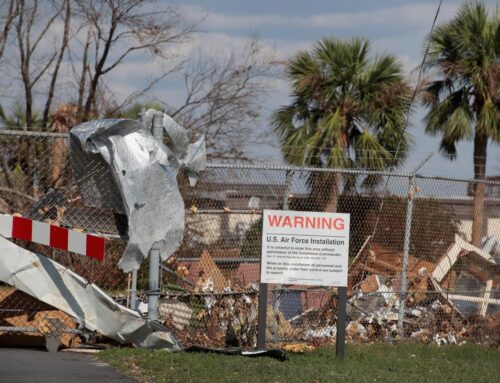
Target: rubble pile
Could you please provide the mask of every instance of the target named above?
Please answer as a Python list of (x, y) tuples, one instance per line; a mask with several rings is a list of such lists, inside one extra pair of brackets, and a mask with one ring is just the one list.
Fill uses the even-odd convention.
[[(347, 313), (350, 320), (346, 330), (348, 340), (355, 342), (380, 342), (398, 340), (402, 339), (398, 328), (399, 300), (397, 295), (377, 292), (369, 294), (357, 293), (348, 301)], [(443, 302), (439, 299), (432, 298), (433, 294), (429, 294), (429, 299), (416, 305), (414, 297), (410, 295), (406, 300), (404, 320), (404, 338), (430, 344), (445, 344), (450, 343), (455, 344), (464, 342), (468, 334), (463, 318), (448, 304)]]
[(78, 326), (75, 320), (71, 316), (44, 303), (12, 287), (4, 285), (0, 287), (0, 320), (2, 324), (3, 331), (0, 331), (0, 343), (5, 345), (9, 344), (9, 337), (15, 338), (14, 345), (20, 342), (25, 346), (42, 346), (45, 342), (44, 335), (57, 331), (61, 331), (60, 343), (62, 347), (76, 347), (82, 344), (79, 336), (72, 330), (76, 330)]
[[(403, 339), (438, 345), (472, 342), (500, 347), (500, 323), (498, 295), (499, 277), (497, 262), (493, 256), (457, 238), (456, 242), (436, 262), (409, 256), (407, 266), (407, 293), (401, 294), (402, 254), (375, 244), (362, 250), (350, 265), (346, 336), (349, 342), (357, 343), (398, 341)], [(256, 346), (258, 306), (258, 286), (255, 282), (243, 285), (220, 270), (209, 252), (204, 251), (197, 266), (197, 280), (190, 272), (189, 268), (173, 260), (168, 265), (184, 281), (190, 281), (193, 287), (181, 293), (167, 293), (160, 305), (160, 315), (184, 345), (197, 344), (214, 347), (224, 347), (233, 334), (240, 346), (251, 348)], [(309, 290), (292, 286), (277, 286), (269, 289), (267, 315), (266, 339), (270, 344), (288, 347), (299, 351), (334, 343), (336, 335), (337, 293), (335, 288)], [(402, 296), (404, 300), (403, 332), (397, 327)], [(464, 282), (474, 281), (476, 291), (469, 287), (466, 295)], [(284, 291), (294, 295), (294, 300), (286, 301)]]
[(237, 291), (233, 291), (230, 287), (226, 287), (221, 291), (216, 290), (214, 280), (209, 276), (201, 276), (194, 290), (188, 293), (168, 293), (160, 300), (159, 311), (164, 324), (171, 328), (181, 343), (187, 346), (194, 344), (215, 347), (224, 347), (228, 337), (228, 332), (233, 332), (240, 346), (253, 349), (256, 345), (258, 302), (257, 292), (259, 287), (254, 283), (244, 287), (235, 285)]

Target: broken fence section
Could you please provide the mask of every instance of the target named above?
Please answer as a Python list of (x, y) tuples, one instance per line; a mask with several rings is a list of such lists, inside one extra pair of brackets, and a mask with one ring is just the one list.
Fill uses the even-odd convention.
[[(196, 188), (190, 188), (187, 182), (178, 184), (186, 207), (184, 236), (179, 250), (162, 265), (159, 309), (161, 320), (183, 345), (194, 344), (223, 347), (228, 343), (238, 343), (247, 348), (255, 348), (258, 319), (258, 285), (260, 269), (261, 216), (263, 209), (288, 209), (306, 211), (334, 210), (351, 214), (350, 268), (347, 310), (347, 337), (350, 342), (385, 342), (408, 339), (435, 344), (471, 342), (500, 345), (500, 275), (498, 267), (500, 255), (500, 182), (493, 180), (480, 181), (485, 185), (483, 204), (483, 243), (471, 246), (474, 191), (478, 182), (417, 175), (411, 196), (414, 200), (407, 267), (407, 289), (402, 289), (402, 259), (410, 175), (393, 173), (384, 189), (387, 173), (352, 169), (320, 169), (224, 163), (210, 165), (201, 174)], [(63, 136), (15, 134), (0, 133), (0, 213), (13, 215), (18, 212), (22, 217), (78, 231), (106, 236), (106, 262), (56, 249), (16, 240), (29, 250), (41, 254), (63, 265), (101, 288), (117, 301), (126, 305), (130, 287), (128, 275), (120, 271), (116, 265), (126, 245), (126, 218), (112, 209), (86, 206), (82, 201), (82, 191), (75, 179), (72, 168), (68, 164), (68, 139)], [(270, 285), (268, 293), (267, 340), (269, 344), (289, 344), (296, 350), (334, 343), (336, 334), (337, 293), (335, 289), (288, 285)], [(0, 298), (0, 330), (5, 334), (18, 323), (20, 328), (43, 329), (48, 308), (35, 305), (5, 285), (10, 292)], [(138, 275), (140, 310), (147, 306), (147, 273), (143, 264)], [(399, 304), (404, 299), (403, 333), (398, 328)], [(96, 182), (107, 176), (94, 174)], [(99, 164), (89, 164), (98, 173)], [(64, 320), (70, 330), (75, 326)]]

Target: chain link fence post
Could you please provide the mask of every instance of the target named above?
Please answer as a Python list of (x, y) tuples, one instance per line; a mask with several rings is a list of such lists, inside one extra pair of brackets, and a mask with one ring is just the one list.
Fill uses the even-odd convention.
[(130, 307), (134, 310), (136, 310), (137, 304), (137, 278), (138, 272), (137, 270), (133, 270), (131, 274), (132, 274), (131, 288), (130, 293)]
[(413, 209), (413, 204), (415, 189), (415, 176), (413, 173), (409, 178), (409, 182), (407, 200), (408, 198), (406, 216), (404, 239), (402, 263), (400, 294), (398, 324), (398, 330), (401, 338), (404, 338), (404, 324), (403, 326), (404, 319), (405, 301), (407, 293), (407, 266), (411, 236), (411, 232)]
[[(128, 306), (134, 310), (136, 310), (137, 304), (137, 286), (138, 274), (138, 270), (132, 270), (131, 275), (132, 275), (131, 282), (131, 288), (129, 293), (130, 297), (130, 306)], [(144, 124), (145, 109), (143, 107), (142, 109), (139, 115), (140, 115), (140, 119), (142, 124)]]

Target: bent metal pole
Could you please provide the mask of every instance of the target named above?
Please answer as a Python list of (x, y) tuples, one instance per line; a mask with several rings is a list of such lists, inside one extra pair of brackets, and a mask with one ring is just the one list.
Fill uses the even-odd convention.
[[(156, 244), (151, 247), (149, 254), (149, 267), (148, 290), (148, 318), (151, 320), (158, 320), (158, 303), (160, 291), (159, 286), (160, 248)], [(151, 130), (153, 135), (158, 141), (163, 142), (163, 113), (155, 113), (153, 117), (152, 126)]]

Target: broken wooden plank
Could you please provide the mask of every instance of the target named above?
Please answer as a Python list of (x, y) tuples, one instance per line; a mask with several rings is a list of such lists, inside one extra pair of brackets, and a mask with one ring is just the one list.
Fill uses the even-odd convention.
[(479, 310), (479, 314), (483, 317), (487, 316), (486, 315), (487, 310), (491, 295), (491, 290), (493, 286), (493, 280), (489, 279), (486, 283), (485, 291), (483, 295), (481, 305)]
[(429, 280), (430, 280), (432, 285), (436, 292), (438, 292), (441, 296), (452, 308), (460, 317), (464, 318), (464, 316), (458, 309), (451, 299), (450, 297), (451, 295), (443, 290), (435, 279), (431, 277)]
[[(384, 261), (376, 259), (370, 259), (369, 261), (372, 265), (381, 267), (387, 270), (389, 270), (399, 274), (402, 272), (402, 268), (398, 266), (396, 266)], [(411, 272), (407, 272), (407, 276), (414, 282), (415, 279), (419, 279), (421, 278), (418, 274), (418, 273)]]
[(500, 299), (488, 298), (490, 299), (485, 300), (484, 296), (482, 297), (469, 296), (457, 294), (449, 293), (444, 294), (450, 299), (453, 300), (467, 301), (468, 302), (482, 303), (486, 301), (488, 304), (499, 305), (500, 305)]
[(448, 250), (441, 258), (438, 262), (432, 274), (432, 278), (436, 280), (438, 283), (442, 281), (456, 262), (460, 253), (462, 249), (458, 243), (454, 243)]
[(364, 267), (363, 265), (363, 270), (370, 273), (384, 276), (389, 277), (393, 276), (392, 274), (386, 271), (383, 271), (366, 265)]
[(204, 250), (201, 255), (199, 262), (200, 266), (204, 273), (204, 278), (212, 278), (214, 285), (215, 290), (220, 293), (223, 292), (224, 288), (229, 286), (228, 282), (208, 251)]
[(381, 286), (381, 283), (378, 275), (376, 274), (372, 274), (366, 278), (361, 282), (359, 286), (361, 291), (365, 293), (375, 292), (379, 290)]
[(354, 258), (349, 267), (348, 282), (348, 286), (349, 290), (353, 290), (354, 285), (364, 278), (361, 274), (363, 270), (363, 262), (369, 254), (369, 245), (372, 238), (370, 234), (366, 239)]
[(476, 258), (476, 262), (478, 262), (477, 256), (478, 255), (481, 263), (485, 263), (493, 267), (496, 265), (490, 254), (479, 248), (463, 240), (460, 236), (456, 235), (455, 238), (455, 242), (441, 258), (432, 273), (432, 277), (439, 283), (443, 280), (446, 275), (457, 261), (462, 251), (472, 252), (477, 255), (468, 255), (473, 258)]

